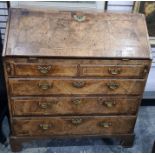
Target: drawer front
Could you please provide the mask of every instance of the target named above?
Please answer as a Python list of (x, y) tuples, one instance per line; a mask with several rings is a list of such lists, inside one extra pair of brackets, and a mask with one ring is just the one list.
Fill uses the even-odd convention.
[(78, 72), (77, 70), (78, 66), (77, 65), (57, 64), (36, 64), (30, 63), (32, 64), (27, 63), (27, 64), (18, 63), (16, 64), (12, 64), (12, 70), (8, 67), (7, 69), (8, 75), (13, 76), (18, 76), (22, 77), (33, 76), (33, 77), (38, 76), (77, 76)]
[(82, 70), (81, 76), (96, 77), (111, 77), (115, 78), (119, 77), (126, 78), (145, 78), (148, 72), (148, 68), (146, 66), (138, 65), (119, 66), (120, 65), (111, 66), (113, 65), (105, 66), (94, 66), (91, 65), (87, 66), (81, 66)]
[(115, 116), (101, 116), (89, 117), (81, 116), (79, 117), (57, 117), (45, 118), (47, 117), (41, 118), (28, 118), (14, 119), (13, 122), (13, 131), (15, 136), (33, 136), (48, 135), (46, 136), (53, 135), (79, 135), (86, 134), (84, 135), (95, 134), (123, 134), (132, 133), (133, 131), (134, 126), (135, 122), (135, 117), (133, 116), (128, 117), (124, 116), (119, 117)]
[(133, 97), (127, 98), (119, 97), (121, 98), (111, 97), (56, 97), (46, 97), (42, 98), (36, 97), (37, 98), (32, 98), (12, 99), (11, 101), (11, 105), (13, 109), (13, 115), (16, 116), (27, 116), (48, 115), (61, 115), (70, 114), (74, 115), (83, 114), (131, 114), (136, 114), (138, 106), (140, 102), (140, 98)]
[(30, 61), (29, 59), (19, 59), (15, 58), (17, 59), (10, 59), (6, 60), (6, 70), (8, 74), (8, 76), (15, 77), (42, 77), (46, 76), (51, 77), (57, 76), (72, 77), (79, 76), (84, 77), (82, 76), (94, 77), (92, 76), (99, 77), (112, 77), (135, 78), (143, 78), (147, 75), (150, 65), (150, 61), (148, 60), (132, 60), (128, 61), (116, 60), (93, 60), (83, 59), (85, 60), (77, 59), (45, 59), (41, 58), (35, 59)]
[(15, 96), (26, 95), (61, 95), (59, 94), (68, 95), (79, 94), (83, 95), (100, 94), (128, 94), (133, 95), (131, 94), (137, 95), (142, 93), (144, 88), (145, 82), (144, 80), (128, 80), (122, 79), (114, 80), (90, 79), (62, 79), (56, 80), (51, 79), (47, 79), (43, 80), (43, 79), (38, 80), (34, 79), (29, 80), (23, 79), (10, 79), (9, 82), (11, 93), (11, 95)]

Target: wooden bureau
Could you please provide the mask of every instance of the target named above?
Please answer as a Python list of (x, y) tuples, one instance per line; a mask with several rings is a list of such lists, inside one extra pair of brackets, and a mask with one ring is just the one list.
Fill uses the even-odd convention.
[(123, 146), (127, 147), (132, 146), (134, 139), (134, 128), (138, 109), (144, 90), (151, 63), (150, 49), (145, 21), (145, 17), (141, 14), (124, 14), (102, 13), (77, 12), (49, 11), (19, 9), (11, 9), (10, 14), (5, 42), (5, 46), (3, 54), (5, 75), (8, 95), (11, 124), (11, 135), (10, 139), (11, 145), (13, 151), (20, 151), (21, 142), (41, 138), (65, 137), (96, 136), (118, 138)]

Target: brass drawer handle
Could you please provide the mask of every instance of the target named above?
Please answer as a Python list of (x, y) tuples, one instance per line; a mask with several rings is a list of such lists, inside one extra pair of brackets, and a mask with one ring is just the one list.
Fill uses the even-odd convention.
[(42, 109), (47, 109), (52, 105), (57, 103), (59, 101), (52, 101), (48, 102), (39, 102), (39, 107)]
[(112, 90), (118, 89), (119, 88), (119, 84), (114, 82), (111, 82), (107, 84), (107, 87)]
[(113, 125), (111, 124), (113, 123), (108, 122), (101, 122), (100, 121), (99, 126), (104, 128), (108, 128)]
[(100, 104), (104, 105), (109, 108), (113, 107), (115, 105), (115, 101), (106, 101), (101, 98), (98, 99), (100, 100), (98, 100)]
[(110, 68), (109, 67), (108, 72), (113, 75), (117, 75), (121, 73), (122, 72), (121, 68)]
[(52, 86), (52, 84), (47, 83), (49, 82), (43, 82), (45, 83), (40, 83), (39, 82), (38, 87), (43, 90), (47, 90), (51, 88)]
[(72, 86), (76, 88), (83, 88), (85, 86), (85, 82), (83, 81), (76, 81), (72, 83)]
[(73, 19), (79, 22), (81, 22), (85, 21), (86, 17), (81, 15), (74, 15), (73, 17), (75, 18)]
[(39, 127), (43, 130), (47, 130), (51, 128), (51, 125), (49, 124), (40, 124)]
[(72, 100), (72, 103), (76, 105), (77, 105), (81, 104), (81, 100), (79, 99), (76, 99)]
[(80, 118), (74, 118), (76, 119), (72, 119), (71, 122), (73, 125), (78, 125), (82, 123), (82, 119)]
[(41, 72), (39, 73), (46, 74), (47, 74), (51, 68), (51, 66), (38, 66), (37, 69)]

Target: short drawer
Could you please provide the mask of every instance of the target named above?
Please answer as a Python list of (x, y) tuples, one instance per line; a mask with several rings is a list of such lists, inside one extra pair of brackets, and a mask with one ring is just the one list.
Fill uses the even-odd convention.
[(11, 99), (11, 103), (13, 115), (16, 116), (28, 116), (47, 115), (64, 115), (68, 114), (76, 115), (81, 114), (85, 115), (90, 114), (136, 114), (138, 106), (140, 102), (140, 98), (136, 97), (112, 97), (108, 96), (110, 97), (45, 97), (39, 98), (41, 97), (25, 98), (21, 98)]
[(25, 118), (13, 119), (13, 131), (15, 136), (35, 136), (48, 135), (46, 136), (53, 135), (80, 135), (84, 134), (87, 135), (92, 134), (90, 135), (96, 134), (100, 135), (105, 134), (123, 134), (132, 133), (135, 123), (135, 116), (125, 117), (127, 116), (119, 116), (121, 117), (115, 116), (86, 116), (76, 116), (74, 117), (58, 117), (30, 118)]
[(149, 70), (147, 66), (139, 65), (107, 65), (109, 66), (105, 65), (106, 66), (98, 65), (99, 66), (95, 65), (94, 66), (92, 65), (83, 66), (81, 64), (81, 76), (84, 77), (102, 77), (119, 78), (138, 78), (142, 79), (145, 78), (148, 73)]
[(6, 68), (9, 76), (22, 77), (44, 77), (51, 76), (49, 77), (60, 76), (77, 76), (78, 72), (77, 70), (78, 66), (78, 65), (63, 63), (52, 63), (52, 61), (51, 59), (51, 63), (46, 64), (36, 63), (20, 63), (10, 64), (8, 63)]
[(124, 79), (119, 79), (115, 80), (111, 79), (112, 80), (106, 79), (39, 79), (41, 80), (35, 79), (28, 79), (30, 80), (24, 79), (9, 79), (9, 83), (11, 94), (11, 95), (15, 96), (28, 95), (67, 95), (79, 94), (83, 95), (102, 94), (124, 94), (137, 95), (142, 93), (144, 89), (145, 81), (146, 80), (138, 80), (132, 79), (134, 80)]

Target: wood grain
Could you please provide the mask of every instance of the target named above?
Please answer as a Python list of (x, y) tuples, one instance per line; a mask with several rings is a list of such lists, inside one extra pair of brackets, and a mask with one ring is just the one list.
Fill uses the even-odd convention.
[(143, 94), (151, 63), (150, 47), (145, 20), (145, 17), (141, 14), (123, 14), (88, 12), (39, 11), (24, 9), (11, 9), (10, 13), (3, 54), (4, 58), (4, 67), (8, 96), (11, 127), (11, 147), (13, 151), (20, 150), (21, 142), (34, 139), (56, 137), (68, 137), (101, 136), (116, 137), (122, 140), (121, 146), (132, 146), (134, 139), (134, 127), (137, 115), (138, 107)]
[[(23, 9), (11, 9), (10, 23), (10, 27), (8, 35), (8, 42), (6, 50), (5, 55), (9, 56), (13, 55), (18, 56), (42, 56), (65, 57), (86, 57), (109, 58), (113, 57), (118, 58), (150, 58), (150, 46), (148, 42), (147, 32), (145, 20), (144, 16), (140, 14), (125, 14), (103, 13), (92, 13), (78, 12), (66, 12), (60, 11), (52, 12), (35, 11)], [(74, 19), (75, 16), (84, 16), (85, 18), (84, 22), (79, 22)]]
[(130, 66), (117, 65), (101, 66), (94, 66), (90, 65), (88, 66), (81, 66), (82, 70), (81, 76), (83, 77), (87, 76), (85, 77), (99, 77), (120, 78), (145, 78), (145, 77), (147, 73), (145, 73), (145, 70), (146, 66), (142, 66), (138, 65), (132, 66), (128, 65)]
[(92, 115), (90, 114), (99, 115), (103, 115), (105, 114), (110, 115), (115, 114), (119, 115), (124, 114), (136, 114), (140, 100), (140, 98), (136, 97), (120, 97), (106, 96), (103, 96), (99, 97), (37, 97), (29, 98), (31, 97), (13, 98), (11, 99), (11, 103), (13, 116), (33, 116), (54, 115), (80, 115), (78, 114), (85, 115)]
[[(45, 96), (46, 95), (77, 95), (75, 94), (84, 95), (93, 95), (114, 94), (123, 94), (138, 95), (142, 94), (145, 85), (145, 81), (143, 80), (127, 79), (129, 80), (119, 79), (49, 79), (43, 78), (41, 79), (11, 79), (9, 80), (10, 90), (11, 95), (16, 96), (21, 96), (25, 95), (26, 96), (30, 95), (30, 96), (34, 95), (36, 96), (41, 95)], [(114, 84), (118, 85), (118, 88), (114, 89), (114, 90), (108, 87), (111, 87), (107, 85), (112, 85)], [(81, 84), (83, 85), (79, 88), (73, 85), (75, 84)], [(48, 87), (46, 88), (43, 87)]]
[(113, 78), (145, 78), (147, 75), (149, 70), (150, 62), (149, 60), (145, 61), (139, 60), (139, 64), (131, 61), (130, 60), (125, 63), (122, 59), (122, 61), (118, 60), (110, 60), (110, 65), (107, 60), (103, 61), (104, 60), (98, 61), (94, 60), (90, 61), (86, 59), (81, 60), (67, 59), (62, 60), (56, 59), (58, 60), (52, 59), (44, 59), (40, 60), (36, 59), (30, 61), (29, 58), (27, 61), (23, 59), (18, 59), (16, 60), (12, 59), (8, 59), (6, 62), (7, 66), (7, 70), (8, 76), (15, 77), (95, 77), (108, 78), (106, 77)]
[[(77, 117), (58, 117), (38, 118), (26, 118), (22, 119), (22, 118), (13, 120), (14, 122), (13, 127), (14, 135), (19, 136), (27, 136), (48, 135), (63, 135), (67, 134), (72, 135), (78, 134), (76, 135), (83, 134), (115, 134), (132, 133), (135, 122), (135, 118), (134, 116), (126, 117), (125, 116), (117, 117), (113, 116), (109, 117), (97, 116), (93, 117), (89, 116), (85, 117), (86, 116), (79, 116), (81, 117), (75, 116)], [(100, 123), (108, 123), (112, 124), (108, 127), (104, 127), (100, 126)], [(73, 121), (77, 119), (79, 119), (82, 121), (78, 124), (74, 124)], [(48, 126), (48, 129), (42, 129), (41, 125), (45, 125)]]
[(114, 57), (110, 59), (104, 58), (90, 58), (92, 59), (84, 58), (75, 58), (77, 59), (69, 58), (63, 58), (57, 57), (59, 58), (53, 58), (52, 56), (46, 57), (30, 57), (32, 56), (27, 57), (23, 56), (19, 57), (11, 57), (7, 56), (5, 57), (5, 61), (6, 63), (21, 64), (39, 64), (48, 64), (61, 65), (65, 64), (66, 65), (75, 65), (79, 64), (84, 65), (144, 65), (142, 66), (148, 65), (152, 62), (151, 61), (150, 59), (139, 59), (141, 58), (134, 59), (120, 58), (116, 58)]

